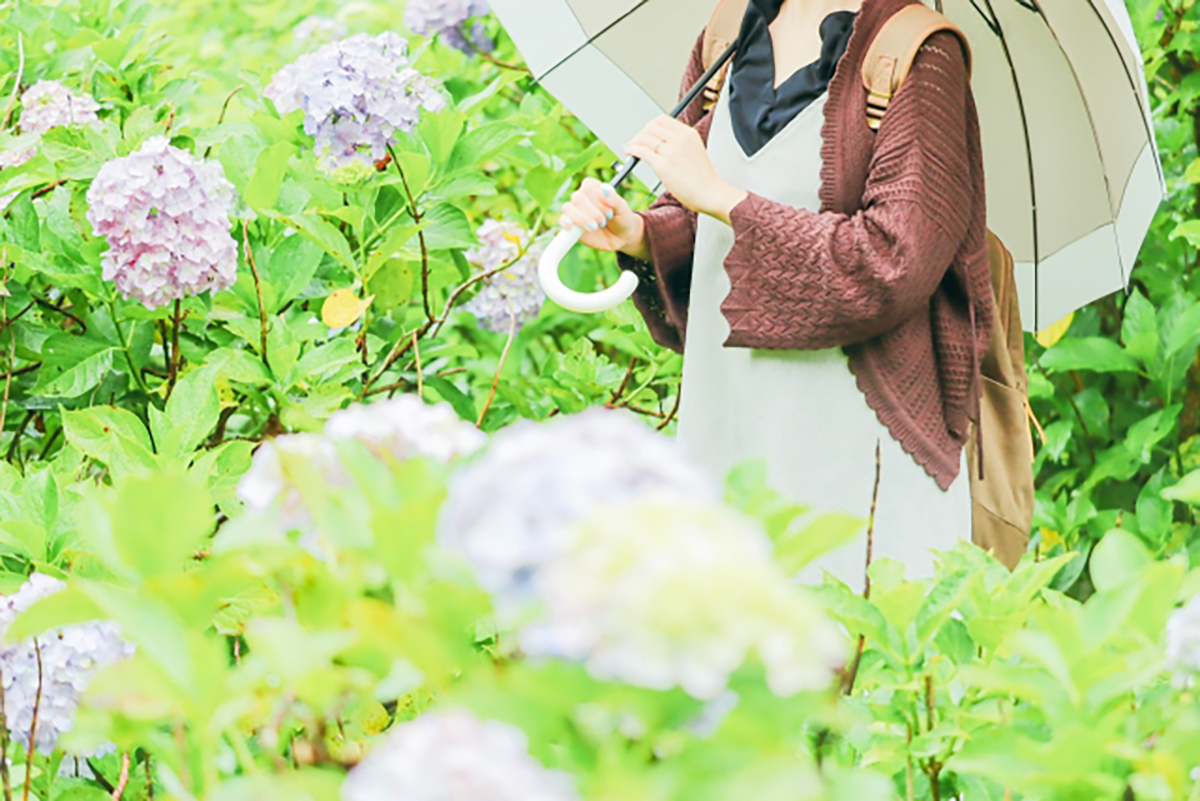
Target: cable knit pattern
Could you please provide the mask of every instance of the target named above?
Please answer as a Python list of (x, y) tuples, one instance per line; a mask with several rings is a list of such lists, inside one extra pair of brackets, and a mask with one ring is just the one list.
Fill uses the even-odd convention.
[[(882, 23), (912, 0), (864, 0), (846, 51), (830, 84), (823, 130), (821, 212), (798, 209), (751, 194), (730, 212), (736, 240), (725, 262), (732, 288), (720, 307), (731, 328), (726, 347), (814, 349), (842, 346), (866, 400), (902, 447), (945, 489), (957, 474), (971, 422), (978, 419), (979, 389), (978, 367), (988, 346), (994, 315), (986, 241), (984, 182), (978, 123), (963, 50), (953, 33), (937, 33), (921, 48), (909, 77), (896, 95), (877, 134), (865, 122), (866, 93), (859, 76), (867, 48)], [(618, 261), (643, 279), (633, 299), (657, 342), (682, 353), (697, 217), (666, 192), (644, 213), (652, 265), (621, 255)], [(711, 116), (696, 105), (683, 117), (706, 137)], [(702, 74), (699, 39), (683, 83), (686, 88)]]

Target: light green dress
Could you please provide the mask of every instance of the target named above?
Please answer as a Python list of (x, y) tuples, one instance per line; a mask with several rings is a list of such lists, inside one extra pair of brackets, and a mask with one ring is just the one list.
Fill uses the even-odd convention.
[[(880, 450), (880, 478), (873, 538), (874, 558), (888, 557), (906, 564), (909, 578), (928, 577), (934, 569), (934, 551), (950, 549), (961, 538), (970, 538), (971, 510), (965, 452), (961, 473), (945, 492), (890, 435), (858, 388), (843, 350), (754, 349), (722, 346), (731, 329), (719, 308), (731, 286), (723, 263), (734, 242), (733, 228), (707, 215), (698, 218), (684, 356), (678, 438), (690, 455), (719, 479), (744, 458), (765, 457), (769, 485), (795, 501), (825, 511), (846, 513), (868, 519), (876, 474), (876, 445)], [(802, 208), (819, 210), (821, 128), (827, 93), (810, 104), (753, 156), (745, 155), (735, 137), (728, 113), (728, 82), (719, 97), (708, 139), (708, 151), (718, 173), (730, 183), (768, 199)], [(860, 535), (801, 571), (799, 580), (817, 583), (826, 569), (858, 591), (862, 590), (866, 564), (865, 526)]]

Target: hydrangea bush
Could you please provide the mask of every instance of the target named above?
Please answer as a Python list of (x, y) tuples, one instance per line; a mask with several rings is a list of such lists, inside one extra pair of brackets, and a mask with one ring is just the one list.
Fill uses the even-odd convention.
[[(535, 267), (563, 200), (583, 175), (607, 178), (614, 157), (533, 82), (497, 21), (477, 2), (247, 4), (230, 0), (22, 3), (0, 6), (0, 695), (0, 793), (23, 801), (321, 799), (795, 799), (1196, 799), (1200, 735), (1197, 701), (1194, 442), (1170, 436), (1193, 425), (1184, 383), (1194, 355), (1187, 283), (1139, 266), (1148, 293), (1179, 298), (1149, 312), (1142, 292), (1131, 294), (1119, 345), (1069, 344), (1106, 331), (1088, 309), (1061, 342), (1032, 347), (1034, 412), (1052, 411), (1039, 454), (1043, 501), (1032, 551), (1014, 573), (968, 544), (943, 555), (935, 578), (909, 583), (900, 564), (876, 560), (866, 598), (833, 579), (803, 587), (791, 578), (823, 550), (864, 534), (862, 522), (820, 515), (764, 486), (761, 465), (743, 464), (721, 481), (688, 462), (673, 442), (681, 358), (656, 345), (629, 304), (600, 315), (572, 314), (542, 296)], [(596, 289), (616, 279), (613, 261), (577, 247), (562, 266), (571, 286)], [(1155, 46), (1186, 60), (1186, 33), (1170, 13), (1135, 21)], [(1128, 408), (1089, 391), (1100, 376), (1162, 393)], [(1155, 93), (1184, 80), (1161, 65)], [(638, 208), (651, 198), (634, 184), (622, 190)]]

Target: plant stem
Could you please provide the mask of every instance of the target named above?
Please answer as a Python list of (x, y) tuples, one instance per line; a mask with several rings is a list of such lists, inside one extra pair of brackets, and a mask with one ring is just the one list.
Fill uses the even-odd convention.
[(180, 332), (182, 321), (181, 300), (176, 298), (174, 306), (171, 351), (171, 361), (168, 372), (166, 397), (168, 400), (177, 380), (181, 359), (179, 344)]
[(26, 771), (24, 787), (21, 801), (28, 801), (30, 791), (34, 756), (36, 749), (36, 732), (43, 685), (43, 668), (39, 642), (33, 639), (38, 671), (38, 682), (33, 711), (28, 746), (26, 753)]
[(124, 792), (128, 784), (130, 776), (130, 755), (126, 751), (122, 756), (121, 767), (117, 784), (112, 792), (111, 797), (113, 801), (121, 801)]
[(248, 237), (248, 223), (243, 220), (243, 240), (247, 261), (250, 267), (256, 291), (261, 330), (261, 357), (265, 366), (270, 369), (267, 346), (268, 323), (263, 299), (260, 276), (256, 266), (256, 263)]
[(137, 386), (144, 392), (150, 392), (140, 372), (136, 367), (133, 358), (129, 339), (118, 319), (114, 301), (110, 298), (106, 301), (116, 330), (131, 373), (131, 377)]
[(153, 801), (154, 797), (154, 791), (153, 778), (150, 754), (147, 751), (144, 764), (145, 768), (146, 784), (147, 798)]
[[(428, 282), (429, 272), (429, 262), (427, 245), (423, 229), (418, 229), (418, 238), (421, 254), (421, 271), (423, 308), (427, 319), (432, 322), (434, 318), (430, 307)], [(388, 150), (403, 185), (409, 206), (409, 213), (415, 224), (420, 225), (421, 217), (418, 207), (403, 170), (390, 145)]]
[(502, 370), (506, 361), (510, 348), (515, 336), (515, 330), (516, 318), (510, 298), (506, 298), (510, 317), (508, 335), (498, 363), (487, 399), (479, 415), (476, 423), (477, 427), (481, 427), (484, 418), (494, 398)]
[(0, 670), (0, 781), (2, 781), (4, 801), (12, 801), (12, 793), (11, 782), (8, 765), (8, 746), (10, 741), (8, 727), (5, 695), (3, 689), (3, 674)]

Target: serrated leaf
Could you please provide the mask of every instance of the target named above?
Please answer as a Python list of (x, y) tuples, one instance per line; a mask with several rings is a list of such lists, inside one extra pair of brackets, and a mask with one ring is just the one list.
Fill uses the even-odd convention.
[(107, 465), (114, 474), (127, 474), (154, 468), (156, 464), (146, 429), (142, 421), (129, 411), (111, 406), (99, 406), (77, 410), (67, 410), (63, 412), (63, 428), (67, 441), (87, 455)]
[(426, 247), (431, 250), (458, 248), (467, 248), (477, 243), (477, 239), (466, 215), (462, 210), (450, 203), (440, 203), (429, 210), (421, 219), (427, 226), (425, 233)]
[(43, 364), (39, 372), (39, 381), (33, 392), (38, 396), (72, 398), (77, 397), (97, 386), (112, 369), (115, 348), (107, 343), (85, 337), (61, 333), (50, 336), (44, 344), (42, 350)]

